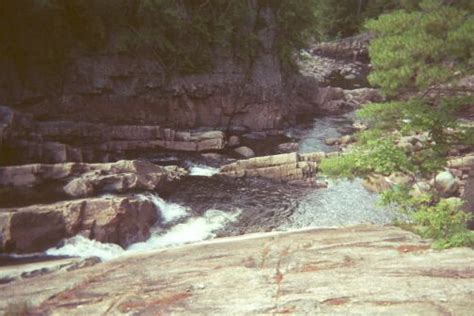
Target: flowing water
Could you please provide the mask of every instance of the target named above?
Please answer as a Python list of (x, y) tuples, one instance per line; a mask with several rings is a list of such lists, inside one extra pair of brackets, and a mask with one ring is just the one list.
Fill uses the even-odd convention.
[[(328, 188), (320, 189), (309, 187), (302, 187), (260, 179), (232, 179), (215, 176), (219, 171), (218, 165), (208, 166), (205, 161), (194, 158), (190, 160), (179, 162), (190, 171), (190, 175), (181, 181), (173, 191), (164, 198), (152, 193), (146, 193), (138, 196), (154, 203), (161, 219), (160, 224), (153, 228), (150, 238), (146, 241), (134, 244), (125, 249), (113, 244), (104, 244), (78, 236), (65, 241), (61, 247), (48, 250), (46, 254), (57, 256), (79, 256), (83, 257), (96, 256), (108, 260), (131, 253), (173, 246), (212, 238), (250, 233), (311, 227), (333, 227), (353, 225), (362, 223), (387, 224), (392, 222), (396, 215), (392, 211), (377, 206), (377, 194), (367, 192), (362, 186), (360, 180), (329, 182)], [(286, 130), (286, 137), (299, 142), (301, 153), (320, 151), (334, 151), (333, 147), (327, 146), (324, 142), (325, 138), (341, 136), (341, 130), (346, 131), (351, 127), (352, 113), (344, 116), (317, 118), (311, 123)], [(168, 161), (165, 157), (155, 158), (151, 161)], [(268, 149), (272, 146), (263, 144)], [(174, 161), (179, 158), (169, 157)], [(270, 139), (272, 145), (275, 139)]]

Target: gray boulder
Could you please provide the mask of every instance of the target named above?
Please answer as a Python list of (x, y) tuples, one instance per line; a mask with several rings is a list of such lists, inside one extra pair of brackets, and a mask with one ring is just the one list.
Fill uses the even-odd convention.
[(255, 152), (250, 148), (245, 146), (242, 146), (235, 149), (234, 150), (235, 152), (242, 156), (246, 158), (251, 158), (255, 156)]
[(451, 172), (447, 171), (443, 171), (438, 174), (435, 178), (435, 180), (434, 185), (436, 190), (444, 197), (448, 197), (453, 195), (458, 191), (459, 187), (459, 181)]

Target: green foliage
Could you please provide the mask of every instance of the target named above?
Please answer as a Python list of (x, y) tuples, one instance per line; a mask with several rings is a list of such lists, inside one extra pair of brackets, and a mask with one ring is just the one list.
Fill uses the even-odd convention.
[[(47, 72), (59, 74), (69, 62), (73, 54), (78, 53), (86, 54), (112, 50), (117, 53), (135, 54), (139, 53), (150, 54), (167, 73), (195, 73), (207, 71), (214, 66), (215, 54), (230, 54), (237, 61), (250, 65), (261, 50), (262, 35), (259, 39), (259, 31), (269, 23), (276, 23), (276, 32), (277, 36), (275, 46), (285, 64), (291, 63), (293, 50), (302, 46), (307, 35), (307, 30), (313, 25), (314, 19), (311, 8), (313, 1), (265, 0), (254, 2), (242, 0), (231, 1), (223, 0), (143, 0), (131, 1), (125, 0), (103, 1), (75, 0), (20, 0), (0, 2), (0, 41), (5, 44), (0, 47), (0, 57), (13, 61), (20, 70), (27, 70), (36, 65), (43, 65)], [(267, 9), (272, 10), (276, 21), (271, 21)]]
[(306, 46), (306, 41), (313, 34), (314, 30), (317, 26), (317, 18), (312, 9), (320, 2), (316, 0), (271, 0), (260, 2), (266, 3), (276, 11), (278, 28), (277, 31), (276, 47), (279, 53), (281, 62), (284, 69), (290, 69), (295, 67), (293, 52)]
[(363, 29), (364, 22), (368, 19), (377, 17), (381, 14), (400, 9), (415, 10), (418, 6), (419, 0), (348, 0), (342, 1), (324, 0), (314, 1), (312, 7), (316, 21), (313, 35), (319, 40), (331, 40), (354, 35)]
[(382, 203), (385, 205), (394, 205), (400, 208), (404, 213), (408, 215), (416, 232), (426, 238), (431, 238), (435, 240), (433, 244), (433, 248), (445, 248), (463, 246), (474, 247), (474, 232), (468, 230), (466, 227), (467, 222), (472, 219), (472, 214), (461, 211), (462, 201), (456, 198), (436, 200), (435, 196), (428, 194), (417, 196), (410, 195), (409, 188), (405, 186), (396, 186), (391, 189), (382, 193)]
[(369, 51), (375, 71), (370, 74), (369, 81), (374, 85), (378, 85), (389, 95), (394, 95), (401, 91), (414, 91), (448, 82), (454, 78), (456, 71), (465, 72), (467, 66), (472, 63), (472, 49), (473, 45), (471, 33), (473, 26), (473, 17), (471, 12), (460, 7), (446, 5), (443, 1), (426, 0), (419, 3), (422, 10), (409, 12), (405, 11), (397, 11), (381, 16), (376, 20), (371, 20), (365, 26), (377, 35), (376, 39), (371, 43)]
[[(474, 144), (473, 128), (459, 125), (454, 114), (461, 108), (473, 104), (473, 97), (456, 88), (456, 81), (473, 73), (473, 2), (461, 1), (422, 0), (412, 6), (383, 15), (367, 23), (367, 28), (376, 35), (369, 48), (373, 70), (369, 77), (370, 83), (380, 87), (389, 98), (388, 102), (367, 105), (358, 112), (358, 116), (367, 123), (370, 129), (357, 135), (359, 143), (352, 152), (342, 157), (330, 158), (322, 162), (322, 171), (331, 176), (343, 176), (347, 177), (362, 176), (375, 172), (385, 174), (397, 171), (429, 179), (446, 165), (446, 156), (449, 149), (456, 144)], [(411, 197), (408, 188), (395, 187), (381, 196), (385, 204), (394, 204), (409, 215), (418, 233), (436, 240), (434, 246), (440, 248), (463, 245), (474, 245), (474, 234), (465, 228), (470, 216), (460, 210), (460, 204), (454, 199), (440, 199), (436, 194)], [(396, 146), (394, 138), (406, 135), (418, 135), (415, 148), (413, 143), (407, 143)], [(407, 137), (406, 142), (413, 138)]]
[(360, 145), (354, 150), (349, 153), (338, 156), (327, 158), (322, 161), (320, 167), (323, 173), (331, 177), (340, 176), (350, 178), (357, 176), (365, 176), (373, 172), (387, 175), (394, 172), (412, 172), (412, 167), (404, 151), (396, 146), (392, 139), (371, 139), (364, 145)]

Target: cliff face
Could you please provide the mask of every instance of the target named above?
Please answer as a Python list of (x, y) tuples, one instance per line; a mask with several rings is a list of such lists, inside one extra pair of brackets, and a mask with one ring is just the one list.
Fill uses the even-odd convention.
[[(204, 74), (182, 76), (165, 74), (152, 52), (142, 52), (138, 54), (112, 53), (112, 50), (89, 55), (81, 54), (74, 56), (57, 81), (41, 74), (32, 67), (25, 76), (21, 76), (11, 61), (0, 60), (0, 64), (3, 70), (0, 74), (0, 104), (13, 106), (17, 110), (34, 114), (38, 118), (44, 120), (74, 120), (118, 124), (151, 124), (178, 128), (243, 126), (253, 130), (268, 130), (282, 127), (284, 123), (292, 120), (290, 98), (289, 77), (284, 77), (275, 45), (277, 33), (275, 12), (269, 8), (264, 8), (258, 11), (259, 18), (265, 21), (264, 26), (257, 33), (261, 48), (256, 58), (250, 62), (237, 62), (226, 49), (215, 48), (214, 69)], [(114, 36), (111, 37), (109, 46), (114, 46)]]

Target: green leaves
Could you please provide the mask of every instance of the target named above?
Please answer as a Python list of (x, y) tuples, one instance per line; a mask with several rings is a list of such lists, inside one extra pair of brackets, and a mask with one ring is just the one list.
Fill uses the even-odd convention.
[(380, 16), (377, 20), (371, 20), (365, 26), (376, 34), (376, 38), (372, 43), (369, 50), (374, 71), (369, 78), (371, 84), (381, 87), (387, 95), (393, 96), (404, 90), (412, 91), (427, 88), (432, 85), (437, 85), (448, 82), (451, 78), (453, 66), (453, 57), (456, 57), (457, 70), (461, 64), (472, 64), (472, 50), (473, 46), (472, 33), (474, 26), (473, 18), (467, 11), (451, 6), (443, 5), (440, 0), (423, 1), (420, 5), (424, 10), (411, 12), (399, 11)]
[(339, 177), (352, 178), (358, 176), (365, 176), (371, 173), (376, 173), (388, 175), (394, 172), (412, 172), (412, 166), (409, 162), (406, 153), (395, 145), (392, 139), (385, 139), (368, 139), (365, 145), (360, 145), (355, 149), (349, 153), (334, 157), (324, 159), (321, 163), (320, 167), (323, 173), (331, 177)]

